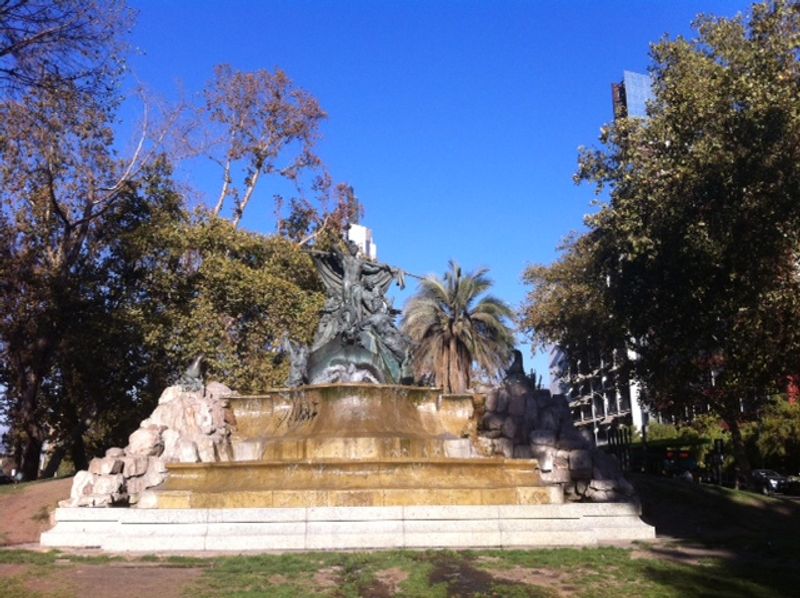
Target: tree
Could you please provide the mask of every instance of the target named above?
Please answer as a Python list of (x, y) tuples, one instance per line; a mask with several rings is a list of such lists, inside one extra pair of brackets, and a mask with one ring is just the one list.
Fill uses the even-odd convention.
[(158, 298), (153, 296), (152, 271), (167, 266), (161, 241), (162, 231), (175, 227), (184, 220), (183, 199), (172, 186), (171, 172), (165, 160), (161, 159), (145, 169), (131, 184), (131, 190), (105, 214), (105, 236), (95, 239), (95, 254), (78, 262), (71, 276), (69, 292), (58, 307), (65, 316), (54, 348), (51, 366), (41, 385), (37, 419), (46, 430), (49, 446), (55, 447), (44, 474), (54, 473), (62, 457), (67, 457), (76, 468), (85, 469), (91, 456), (102, 454), (109, 445), (123, 446), (128, 435), (153, 408), (160, 392), (180, 365), (170, 361), (163, 348), (151, 345), (149, 333), (165, 320), (157, 315), (169, 305), (162, 300), (160, 309), (148, 312), (145, 308)]
[(741, 475), (749, 468), (741, 435), (741, 422), (754, 415), (766, 397), (780, 390), (800, 362), (800, 280), (798, 230), (800, 223), (800, 115), (796, 93), (800, 82), (800, 10), (795, 2), (778, 1), (755, 5), (748, 18), (721, 19), (701, 16), (695, 24), (699, 36), (694, 40), (664, 40), (652, 47), (654, 99), (648, 108), (648, 119), (621, 119), (606, 128), (601, 137), (604, 149), (581, 152), (578, 180), (595, 183), (599, 193), (608, 188), (610, 202), (586, 222), (597, 240), (591, 261), (597, 274), (608, 282), (609, 311), (626, 333), (638, 355), (635, 372), (647, 389), (646, 399), (658, 410), (671, 411), (700, 402), (711, 407), (728, 425)]
[(311, 259), (290, 241), (277, 235), (268, 236), (236, 229), (231, 223), (203, 210), (181, 224), (163, 231), (159, 239), (164, 255), (160, 257), (162, 267), (149, 270), (148, 295), (141, 305), (143, 320), (147, 327), (147, 346), (162, 351), (162, 359), (173, 371), (199, 354), (205, 354), (211, 376), (242, 392), (256, 392), (285, 385), (288, 374), (288, 363), (281, 360), (281, 344), (285, 336), (302, 344), (310, 344), (325, 299)]
[(754, 427), (754, 444), (762, 465), (796, 475), (800, 470), (800, 405), (789, 403), (782, 395), (771, 399), (766, 405), (758, 422)]
[(131, 21), (131, 15), (124, 2), (112, 0), (100, 2), (96, 0), (2, 0), (0, 4), (0, 87), (9, 95), (24, 94), (35, 88), (48, 88), (51, 92), (64, 85), (97, 95), (113, 93), (113, 86), (109, 86), (109, 80), (124, 69), (125, 39), (121, 34)]
[(419, 292), (408, 302), (403, 319), (403, 330), (415, 344), (414, 364), (417, 374), (432, 373), (445, 392), (462, 393), (470, 387), (470, 371), (473, 361), (494, 376), (506, 363), (514, 344), (513, 333), (505, 321), (513, 316), (512, 310), (502, 301), (489, 295), (479, 297), (492, 287), (485, 268), (465, 275), (459, 265), (451, 261), (449, 270), (442, 279), (430, 276), (421, 281)]
[(0, 226), (2, 277), (0, 281), (0, 353), (4, 375), (4, 393), (22, 452), (21, 470), (26, 479), (36, 478), (42, 444), (47, 434), (41, 415), (42, 390), (69, 318), (67, 310), (75, 296), (75, 280), (87, 271), (84, 267), (102, 253), (115, 212), (134, 191), (131, 182), (143, 164), (138, 155), (126, 164), (119, 162), (112, 151), (111, 117), (115, 106), (116, 81), (121, 64), (116, 53), (123, 41), (127, 15), (122, 4), (102, 5), (69, 1), (42, 2), (24, 0), (0, 3), (0, 159)]
[(523, 281), (532, 287), (520, 308), (520, 328), (531, 340), (533, 349), (557, 346), (567, 357), (563, 371), (559, 372), (559, 379), (595, 402), (612, 384), (616, 384), (620, 393), (629, 381), (631, 364), (628, 357), (626, 332), (611, 312), (609, 292), (610, 282), (597, 259), (599, 234), (595, 232), (578, 237), (573, 235), (560, 247), (561, 255), (551, 266), (535, 265), (528, 267), (523, 274)]
[[(79, 467), (109, 443), (119, 444), (188, 361), (201, 352), (207, 355), (211, 374), (246, 392), (284, 383), (287, 369), (276, 350), (284, 335), (301, 342), (311, 341), (322, 299), (314, 269), (297, 245), (326, 242), (359, 218), (361, 209), (351, 186), (333, 184), (313, 150), (324, 113), (311, 95), (295, 88), (283, 72), (236, 73), (222, 66), (206, 97), (208, 118), (225, 136), (221, 160), (225, 179), (216, 209), (189, 215), (171, 181), (171, 165), (143, 135), (133, 157), (121, 161), (113, 150), (113, 122), (118, 99), (118, 79), (124, 69), (125, 35), (130, 16), (123, 2), (77, 2), (73, 0), (0, 0), (0, 355), (0, 409), (8, 423), (21, 471), (28, 480), (37, 476), (43, 442), (57, 446), (51, 469), (65, 456)], [(301, 188), (301, 177), (312, 174), (318, 207), (299, 192), (278, 229), (292, 240), (247, 233), (236, 228), (261, 176), (276, 174)], [(234, 203), (230, 222), (218, 216), (227, 199)], [(241, 183), (233, 179), (237, 168), (244, 174)]]
[[(205, 104), (198, 112), (198, 120), (188, 126), (187, 140), (191, 154), (205, 154), (222, 169), (221, 187), (211, 212), (216, 217), (228, 217), (234, 227), (238, 227), (262, 180), (271, 177), (275, 186), (272, 191), (278, 231), (302, 246), (322, 236), (329, 237), (323, 244), (341, 236), (349, 223), (359, 221), (362, 209), (351, 186), (345, 183), (335, 184), (316, 151), (320, 125), (327, 116), (317, 100), (308, 92), (296, 86), (284, 71), (276, 69), (274, 73), (264, 70), (249, 72), (236, 71), (229, 65), (218, 65), (204, 92)], [(286, 196), (287, 183), (290, 196)]]
[(525, 300), (520, 311), (520, 328), (531, 337), (534, 349), (556, 344), (568, 351), (581, 351), (591, 348), (625, 346), (624, 332), (611, 315), (608, 294), (609, 285), (596, 260), (597, 235), (588, 234), (580, 237), (572, 236), (560, 247), (561, 257), (550, 266), (534, 265), (527, 268), (523, 275), (523, 281), (532, 288)]
[[(250, 73), (234, 71), (229, 65), (216, 66), (214, 79), (206, 88), (206, 111), (212, 124), (218, 129), (217, 139), (212, 139), (211, 147), (221, 149), (221, 156), (211, 156), (224, 169), (220, 194), (213, 209), (213, 215), (221, 215), (227, 199), (231, 198), (233, 202), (232, 224), (238, 225), (262, 176), (279, 175), (298, 186), (303, 172), (321, 167), (321, 162), (314, 152), (314, 147), (319, 135), (319, 125), (326, 115), (315, 98), (303, 90), (295, 87), (286, 74), (279, 69), (273, 74), (265, 70)], [(243, 174), (241, 182), (234, 179), (237, 169)]]

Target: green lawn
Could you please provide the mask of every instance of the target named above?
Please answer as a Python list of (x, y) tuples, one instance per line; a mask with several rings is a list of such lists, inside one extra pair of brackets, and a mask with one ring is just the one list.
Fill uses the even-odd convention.
[[(592, 549), (562, 549), (519, 551), (397, 551), (362, 553), (318, 553), (201, 558), (147, 557), (141, 559), (142, 564), (161, 569), (161, 575), (169, 582), (169, 570), (192, 569), (201, 571), (197, 578), (180, 586), (178, 595), (197, 597), (233, 596), (238, 597), (262, 596), (294, 598), (302, 596), (328, 596), (335, 597), (378, 596), (439, 597), (459, 596), (550, 597), (569, 595), (590, 597), (625, 596), (681, 597), (686, 596), (796, 596), (800, 578), (790, 563), (781, 564), (765, 559), (749, 562), (745, 568), (738, 561), (715, 557), (701, 557), (694, 563), (681, 563), (665, 556), (675, 547), (653, 551), (604, 547)], [(107, 579), (112, 580), (136, 564), (136, 560), (77, 557), (55, 553), (41, 554), (17, 551), (1, 551), (0, 563), (25, 564), (24, 569), (5, 579), (4, 596), (69, 596), (76, 588), (70, 574), (84, 573), (91, 568), (102, 568)]]

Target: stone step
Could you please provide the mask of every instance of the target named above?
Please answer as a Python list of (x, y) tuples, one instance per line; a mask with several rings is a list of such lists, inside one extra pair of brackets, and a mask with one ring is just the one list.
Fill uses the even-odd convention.
[[(373, 507), (257, 509), (57, 509), (56, 527), (42, 535), (42, 545), (58, 547), (97, 547), (114, 552), (242, 551), (463, 547), (507, 548), (512, 547), (594, 545), (598, 543), (654, 539), (654, 529), (640, 521), (636, 506), (620, 503), (597, 504)], [(109, 527), (109, 511), (116, 517)]]

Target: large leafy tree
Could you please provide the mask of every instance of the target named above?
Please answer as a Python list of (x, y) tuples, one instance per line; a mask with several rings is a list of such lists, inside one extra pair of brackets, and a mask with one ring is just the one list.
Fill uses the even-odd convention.
[[(125, 36), (130, 16), (123, 2), (100, 3), (69, 0), (22, 0), (0, 3), (0, 237), (0, 370), (3, 406), (24, 477), (36, 478), (42, 444), (60, 435), (56, 428), (67, 421), (55, 397), (87, 405), (103, 397), (86, 370), (79, 374), (73, 365), (109, 340), (102, 335), (114, 329), (119, 342), (130, 330), (109, 323), (115, 300), (123, 290), (122, 277), (131, 267), (119, 261), (120, 239), (165, 204), (157, 199), (150, 208), (152, 185), (143, 181), (163, 176), (144, 172), (153, 163), (140, 148), (129, 160), (121, 160), (113, 150), (113, 116), (117, 102), (117, 84), (124, 67)], [(100, 380), (107, 371), (99, 364), (94, 367)], [(101, 335), (91, 339), (85, 333), (92, 330)], [(86, 422), (81, 414), (74, 421)]]
[(18, 101), (10, 100), (0, 103), (0, 199), (3, 205), (2, 215), (4, 267), (2, 286), (2, 355), (14, 371), (14, 378), (6, 392), (16, 394), (15, 418), (25, 430), (23, 473), (28, 478), (35, 477), (43, 433), (35, 413), (41, 384), (52, 363), (56, 342), (61, 336), (65, 308), (84, 263), (93, 259), (101, 249), (110, 215), (131, 191), (130, 174), (115, 161), (110, 150), (109, 108), (73, 86), (64, 85), (55, 90), (36, 87)]
[(509, 306), (491, 295), (484, 295), (492, 285), (485, 268), (472, 273), (464, 273), (458, 263), (450, 262), (450, 268), (441, 279), (431, 275), (421, 281), (419, 291), (406, 306), (403, 322), (403, 330), (415, 344), (413, 355), (417, 375), (433, 373), (437, 383), (447, 392), (463, 392), (470, 387), (470, 374), (473, 363), (494, 376), (506, 362), (514, 343), (513, 334), (506, 321), (514, 315)]
[(800, 283), (798, 235), (800, 228), (800, 8), (795, 2), (777, 1), (754, 5), (750, 16), (731, 19), (701, 17), (696, 21), (697, 39), (664, 40), (652, 47), (654, 97), (646, 119), (621, 119), (604, 129), (601, 149), (581, 152), (578, 180), (596, 183), (598, 191), (608, 190), (609, 201), (588, 223), (596, 240), (589, 266), (597, 280), (606, 280), (609, 312), (628, 335), (638, 355), (636, 370), (647, 389), (647, 398), (657, 410), (678, 410), (699, 402), (710, 407), (729, 425), (740, 470), (748, 467), (740, 432), (741, 422), (754, 414), (762, 400), (785, 385), (786, 376), (797, 372), (800, 362)]
[(532, 340), (532, 349), (544, 349), (556, 344), (569, 358), (564, 370), (559, 373), (561, 379), (583, 394), (597, 394), (605, 384), (603, 378), (621, 386), (629, 380), (630, 363), (628, 356), (626, 332), (619, 319), (612, 315), (609, 294), (610, 281), (598, 262), (597, 253), (600, 237), (597, 232), (580, 236), (573, 235), (562, 245), (560, 258), (550, 266), (534, 265), (527, 268), (523, 276), (524, 282), (532, 287), (522, 305), (520, 312), (520, 328)]
[(277, 235), (267, 236), (237, 229), (233, 224), (206, 212), (200, 212), (178, 225), (164, 230), (160, 238), (162, 267), (149, 270), (148, 296), (140, 305), (147, 330), (148, 346), (162, 353), (172, 372), (199, 354), (205, 355), (210, 375), (241, 392), (253, 392), (285, 384), (289, 366), (281, 358), (281, 344), (285, 336), (303, 344), (310, 344), (325, 299), (311, 259), (290, 241)]
[(144, 306), (152, 301), (151, 272), (166, 266), (160, 241), (160, 232), (183, 221), (182, 199), (172, 187), (169, 170), (165, 161), (159, 160), (131, 182), (129, 191), (104, 216), (103, 236), (94, 240), (95, 255), (80, 260), (73, 269), (67, 289), (57, 306), (63, 318), (59, 323), (59, 335), (54, 344), (52, 361), (40, 389), (35, 418), (46, 430), (46, 437), (53, 450), (46, 473), (52, 473), (65, 455), (78, 468), (85, 468), (90, 457), (105, 450), (109, 444), (120, 445), (138, 422), (153, 408), (155, 400), (177, 364), (170, 361), (162, 348), (150, 344), (147, 332), (162, 322), (155, 314), (146, 314)]

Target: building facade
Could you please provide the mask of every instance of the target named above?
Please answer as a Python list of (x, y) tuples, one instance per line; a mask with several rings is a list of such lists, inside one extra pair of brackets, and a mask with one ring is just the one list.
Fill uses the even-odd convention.
[(564, 396), (569, 406), (575, 426), (598, 446), (606, 444), (612, 432), (622, 427), (628, 427), (641, 432), (648, 419), (647, 414), (640, 401), (641, 395), (639, 385), (631, 378), (629, 370), (633, 355), (625, 349), (605, 349), (601, 347), (586, 347), (580, 350), (567, 351), (560, 347), (552, 347), (550, 354), (550, 365), (551, 393)]

